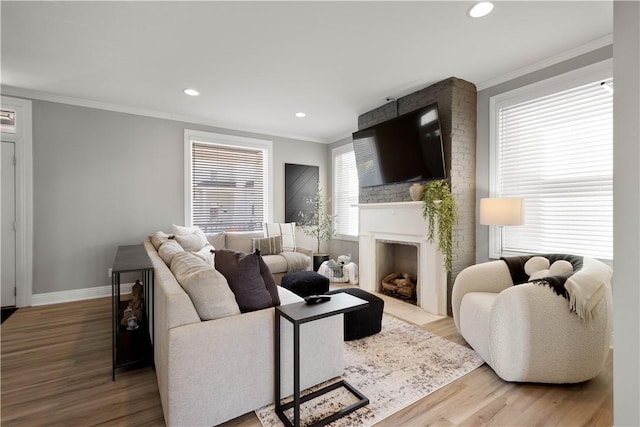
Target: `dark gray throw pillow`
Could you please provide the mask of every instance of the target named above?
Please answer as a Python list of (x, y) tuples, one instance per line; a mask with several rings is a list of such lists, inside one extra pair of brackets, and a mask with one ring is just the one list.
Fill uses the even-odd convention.
[(260, 268), (260, 273), (265, 283), (266, 289), (270, 294), (272, 298), (273, 306), (278, 306), (282, 303), (280, 301), (276, 283), (272, 273), (267, 265), (264, 261), (259, 251), (255, 251), (254, 254), (257, 254)]
[[(226, 278), (229, 285), (234, 294), (241, 312), (248, 312), (279, 305), (280, 303), (275, 282), (268, 268), (258, 252), (249, 254), (225, 249), (215, 250), (215, 268)], [(269, 275), (264, 274), (264, 268)], [(268, 276), (266, 281), (263, 276)]]

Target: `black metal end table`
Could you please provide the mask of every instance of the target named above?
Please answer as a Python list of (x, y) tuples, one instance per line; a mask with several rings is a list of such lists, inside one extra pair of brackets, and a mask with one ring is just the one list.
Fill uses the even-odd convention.
[[(343, 386), (359, 400), (355, 403), (348, 406), (335, 413), (316, 422), (311, 426), (318, 426), (325, 425), (368, 404), (369, 399), (343, 379), (304, 396), (300, 396), (300, 325), (309, 322), (328, 317), (364, 308), (370, 304), (366, 301), (348, 294), (347, 293), (333, 295), (330, 301), (312, 305), (302, 302), (275, 307), (275, 381), (274, 385), (275, 393), (275, 409), (276, 413), (285, 426), (294, 427), (300, 427), (300, 408), (301, 404)], [(293, 400), (285, 404), (281, 403), (281, 380), (280, 365), (281, 361), (280, 348), (280, 322), (283, 317), (293, 324), (293, 351), (294, 355)], [(293, 408), (293, 422), (285, 415), (283, 411)]]
[[(115, 372), (117, 368), (148, 363), (153, 364), (153, 336), (154, 332), (153, 323), (153, 298), (154, 276), (153, 265), (142, 243), (138, 245), (118, 246), (112, 269), (112, 321), (113, 325), (112, 334), (112, 380), (115, 381)], [(120, 302), (121, 274), (130, 272), (141, 272), (144, 293), (145, 319), (139, 319), (139, 328), (135, 330), (129, 330), (120, 324), (120, 320), (123, 314), (124, 307)]]

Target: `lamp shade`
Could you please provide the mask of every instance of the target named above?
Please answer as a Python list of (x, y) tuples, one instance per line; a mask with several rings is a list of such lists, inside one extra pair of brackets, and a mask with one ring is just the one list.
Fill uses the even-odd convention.
[(480, 201), (480, 223), (484, 225), (500, 225), (504, 226), (511, 225), (523, 225), (524, 221), (524, 200), (521, 198), (482, 198)]

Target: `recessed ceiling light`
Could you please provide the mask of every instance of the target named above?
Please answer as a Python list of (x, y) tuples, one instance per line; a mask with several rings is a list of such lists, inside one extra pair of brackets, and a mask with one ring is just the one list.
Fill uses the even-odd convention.
[(302, 118), (306, 116), (306, 113), (302, 112), (297, 112), (295, 115), (297, 116), (295, 117)]
[(468, 13), (470, 17), (477, 18), (483, 17), (487, 15), (492, 11), (494, 6), (492, 2), (478, 2), (472, 6)]
[(197, 90), (188, 88), (183, 90), (184, 93), (191, 96), (197, 96), (200, 94)]

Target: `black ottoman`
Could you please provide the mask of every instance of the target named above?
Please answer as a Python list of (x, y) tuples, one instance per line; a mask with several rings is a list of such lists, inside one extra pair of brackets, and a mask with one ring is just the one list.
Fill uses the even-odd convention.
[(302, 297), (317, 294), (326, 294), (329, 290), (329, 279), (326, 277), (313, 271), (304, 271), (300, 272), (289, 273), (283, 276), (281, 280), (281, 286)]
[(326, 293), (333, 294), (343, 292), (362, 299), (369, 302), (369, 306), (363, 309), (345, 313), (344, 316), (344, 337), (345, 341), (353, 340), (363, 338), (380, 332), (382, 328), (382, 318), (384, 305), (384, 301), (380, 298), (376, 296), (358, 288), (348, 288), (344, 289), (338, 289)]

